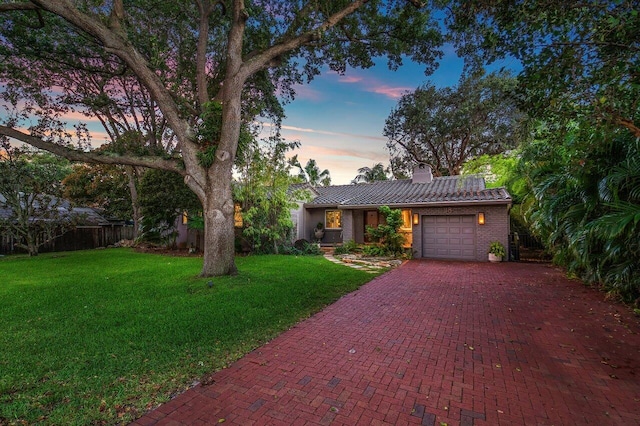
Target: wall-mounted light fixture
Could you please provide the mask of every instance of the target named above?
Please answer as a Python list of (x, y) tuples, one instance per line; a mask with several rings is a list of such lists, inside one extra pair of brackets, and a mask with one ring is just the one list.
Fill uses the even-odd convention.
[(418, 225), (419, 223), (419, 215), (418, 213), (414, 213), (413, 216), (413, 225)]
[(485, 223), (485, 214), (483, 212), (479, 212), (478, 215), (478, 224), (480, 225), (484, 225)]

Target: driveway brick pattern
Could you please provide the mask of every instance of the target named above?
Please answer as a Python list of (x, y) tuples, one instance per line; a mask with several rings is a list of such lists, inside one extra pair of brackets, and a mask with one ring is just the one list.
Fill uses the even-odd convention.
[(496, 264), (413, 260), (381, 276), (214, 375), (207, 385), (199, 385), (137, 420), (136, 425), (187, 425), (210, 424), (273, 425), (527, 425), (640, 425), (640, 322), (628, 309), (605, 299), (603, 294), (568, 279), (551, 265), (520, 263)]

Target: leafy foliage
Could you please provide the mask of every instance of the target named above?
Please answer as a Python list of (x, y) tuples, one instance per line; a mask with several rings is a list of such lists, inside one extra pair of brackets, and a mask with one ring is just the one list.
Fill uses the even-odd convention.
[(501, 242), (497, 241), (494, 241), (490, 243), (488, 254), (492, 254), (498, 257), (505, 257), (506, 255), (506, 251), (504, 246)]
[(461, 1), (445, 1), (450, 4), (448, 21), (460, 53), (476, 65), (506, 57), (514, 57), (522, 63), (523, 70), (519, 77), (523, 106), (532, 117), (554, 127), (561, 137), (566, 134), (572, 121), (586, 117), (598, 126), (605, 123), (628, 131), (638, 137), (640, 132), (637, 100), (640, 94), (640, 75), (637, 71), (640, 65), (640, 15), (637, 2), (632, 0), (609, 1), (605, 0), (574, 0), (559, 2), (539, 0), (525, 2), (481, 0), (473, 2)]
[(192, 213), (201, 211), (201, 206), (197, 198), (186, 186), (179, 175), (161, 170), (148, 170), (144, 175), (140, 183), (140, 204), (143, 216), (142, 223), (143, 233), (141, 238), (146, 241), (168, 245), (173, 245), (176, 235), (175, 222), (179, 215), (186, 211)]
[(308, 183), (312, 186), (329, 186), (331, 183), (330, 173), (328, 169), (320, 170), (315, 159), (309, 159), (304, 167), (300, 164), (296, 154), (290, 161), (291, 164), (299, 169), (298, 177), (299, 181)]
[(63, 179), (64, 197), (75, 203), (100, 209), (105, 217), (121, 219), (132, 219), (131, 195), (128, 186), (128, 176), (123, 166), (103, 165), (75, 164), (72, 168), (72, 172)]
[(40, 247), (54, 240), (73, 228), (79, 217), (71, 212), (71, 208), (61, 197), (61, 179), (68, 171), (68, 163), (47, 154), (39, 154), (27, 153), (7, 145), (0, 159), (0, 228), (5, 235), (14, 238), (16, 246), (25, 250), (32, 256), (36, 256)]
[(631, 301), (640, 297), (640, 177), (640, 142), (624, 130), (616, 132), (595, 132), (589, 123), (584, 123), (584, 127), (576, 127), (561, 146), (554, 146), (544, 139), (536, 141), (524, 149), (519, 171), (527, 178), (531, 191), (531, 200), (525, 213), (532, 229), (542, 240), (555, 256), (555, 261), (567, 267), (569, 271), (591, 283), (603, 284), (607, 289)]
[(305, 196), (298, 191), (291, 190), (293, 179), (289, 172), (290, 166), (286, 158), (286, 153), (298, 147), (298, 142), (288, 143), (275, 136), (261, 145), (256, 141), (245, 150), (237, 186), (234, 192), (234, 199), (241, 205), (243, 222), (243, 235), (254, 253), (279, 253), (280, 248), (284, 245), (289, 245), (293, 224), (290, 213), (291, 209), (297, 207), (297, 200), (304, 200)]
[[(392, 209), (387, 206), (382, 206), (378, 209), (385, 219), (385, 223), (381, 223), (376, 227), (366, 226), (366, 234), (377, 244), (371, 248), (365, 248), (365, 254), (374, 255), (387, 255), (400, 256), (403, 252), (403, 245), (405, 241), (405, 237), (399, 231), (403, 224), (402, 213), (401, 209)], [(371, 253), (372, 250), (376, 253)]]
[(436, 88), (433, 84), (426, 84), (412, 93), (403, 96), (386, 121), (384, 135), (388, 138), (387, 147), (391, 153), (393, 174), (409, 174), (415, 164), (424, 163), (431, 165), (436, 176), (459, 174), (464, 161), (485, 154), (495, 154), (517, 146), (522, 137), (520, 132), (523, 115), (518, 109), (514, 92), (516, 81), (509, 73), (501, 72), (483, 76), (479, 74), (461, 78), (457, 87)]
[(382, 163), (378, 163), (371, 167), (363, 167), (358, 169), (358, 174), (352, 181), (352, 183), (372, 182), (377, 181), (384, 181), (389, 179), (388, 174), (390, 168), (385, 168)]

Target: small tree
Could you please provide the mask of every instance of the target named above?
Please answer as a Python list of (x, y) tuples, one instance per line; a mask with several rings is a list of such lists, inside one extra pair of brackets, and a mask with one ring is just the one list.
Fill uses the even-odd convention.
[(0, 229), (7, 235), (15, 239), (15, 246), (26, 250), (30, 256), (38, 256), (39, 248), (59, 237), (74, 227), (78, 216), (73, 215), (60, 197), (60, 181), (68, 167), (63, 165), (52, 156), (36, 156), (5, 145), (3, 157), (0, 157), (0, 211), (4, 211), (0, 218)]
[(179, 175), (165, 171), (152, 169), (147, 171), (140, 181), (140, 204), (143, 217), (141, 221), (143, 233), (141, 239), (170, 246), (174, 244), (176, 235), (175, 222), (179, 215), (185, 211), (201, 211), (201, 206), (196, 196), (187, 187)]
[(387, 206), (382, 206), (378, 209), (385, 219), (385, 223), (381, 224), (376, 227), (367, 226), (366, 231), (371, 240), (377, 243), (379, 249), (379, 254), (384, 255), (391, 255), (398, 256), (403, 253), (403, 245), (405, 241), (405, 236), (399, 230), (403, 224), (402, 213), (401, 209), (392, 209)]
[(291, 185), (294, 179), (290, 174), (291, 165), (287, 162), (285, 154), (289, 151), (298, 147), (298, 142), (286, 143), (277, 136), (274, 136), (261, 146), (257, 141), (253, 141), (244, 151), (242, 164), (240, 168), (241, 175), (234, 192), (234, 199), (242, 205), (243, 235), (249, 244), (252, 251), (259, 253), (279, 253), (279, 247), (288, 241), (293, 227), (290, 211), (296, 206), (295, 200), (300, 199), (300, 194), (291, 194)]

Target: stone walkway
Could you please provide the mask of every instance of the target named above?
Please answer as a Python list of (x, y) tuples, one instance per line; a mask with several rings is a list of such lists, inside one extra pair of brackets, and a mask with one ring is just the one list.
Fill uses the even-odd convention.
[(212, 377), (212, 382), (193, 388), (138, 420), (135, 425), (193, 425), (216, 424), (263, 425), (562, 425), (639, 425), (640, 421), (640, 322), (628, 309), (604, 299), (604, 295), (565, 278), (557, 269), (545, 264), (507, 263), (498, 264), (425, 261), (413, 260), (377, 278)]

